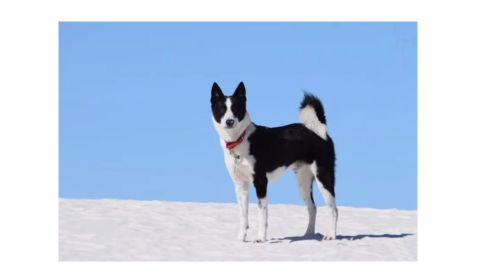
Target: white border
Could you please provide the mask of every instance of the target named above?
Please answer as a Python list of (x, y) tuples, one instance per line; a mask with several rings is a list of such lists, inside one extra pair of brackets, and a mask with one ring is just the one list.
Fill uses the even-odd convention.
[[(0, 127), (2, 133), (0, 145), (1, 231), (0, 246), (2, 266), (0, 279), (60, 278), (65, 279), (120, 279), (217, 278), (302, 278), (309, 277), (363, 279), (405, 279), (415, 277), (459, 277), (476, 274), (477, 255), (473, 255), (479, 247), (477, 223), (479, 182), (477, 174), (479, 169), (478, 96), (479, 54), (478, 9), (467, 1), (456, 1), (454, 5), (424, 1), (294, 1), (289, 5), (279, 1), (174, 1), (168, 3), (157, 1), (12, 1), (8, 4), (0, 4), (1, 35)], [(198, 20), (315, 21), (418, 21), (419, 47), (419, 147), (419, 261), (411, 263), (207, 263), (59, 263), (57, 230), (58, 186), (58, 104), (57, 100), (58, 68), (58, 21), (194, 21)]]

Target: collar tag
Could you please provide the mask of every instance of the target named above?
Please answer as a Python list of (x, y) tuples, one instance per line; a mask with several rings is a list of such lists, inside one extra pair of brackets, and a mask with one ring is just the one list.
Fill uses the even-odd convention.
[(230, 151), (229, 149), (229, 154), (233, 157), (234, 157), (236, 163), (240, 158), (240, 154), (239, 156), (237, 153), (236, 154), (232, 148)]

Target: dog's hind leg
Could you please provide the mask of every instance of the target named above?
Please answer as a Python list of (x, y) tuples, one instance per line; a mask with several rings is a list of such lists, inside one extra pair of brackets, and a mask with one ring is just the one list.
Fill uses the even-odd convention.
[(296, 179), (299, 191), (301, 196), (305, 203), (307, 207), (309, 219), (308, 226), (305, 235), (313, 235), (315, 232), (316, 210), (317, 210), (313, 198), (312, 190), (313, 176), (312, 172), (308, 166), (306, 165), (295, 170)]
[(334, 173), (333, 169), (329, 170), (319, 166), (314, 162), (311, 166), (311, 170), (315, 175), (315, 179), (326, 204), (330, 210), (331, 214), (331, 228), (330, 233), (324, 236), (324, 240), (332, 240), (336, 239), (336, 233), (338, 216), (338, 212), (335, 199), (334, 184)]

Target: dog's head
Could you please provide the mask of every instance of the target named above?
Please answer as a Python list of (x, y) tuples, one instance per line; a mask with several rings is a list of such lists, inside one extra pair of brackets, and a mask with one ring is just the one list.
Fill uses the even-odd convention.
[(243, 82), (240, 82), (232, 96), (225, 96), (220, 88), (217, 83), (213, 84), (211, 92), (211, 105), (213, 117), (218, 124), (225, 129), (233, 129), (242, 122), (246, 114), (246, 91)]
[(243, 132), (250, 122), (246, 109), (246, 90), (243, 82), (240, 82), (233, 95), (229, 96), (224, 95), (217, 83), (213, 83), (211, 91), (211, 106), (214, 123), (218, 132), (222, 134), (228, 134), (230, 137), (223, 137), (225, 140), (233, 140), (231, 139), (225, 139), (237, 136), (238, 134)]

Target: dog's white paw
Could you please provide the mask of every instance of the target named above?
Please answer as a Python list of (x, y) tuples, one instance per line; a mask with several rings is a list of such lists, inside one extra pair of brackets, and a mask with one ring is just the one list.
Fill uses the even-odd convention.
[(249, 225), (248, 224), (244, 225), (242, 225), (244, 224), (240, 225), (240, 228), (238, 234), (238, 239), (245, 242), (246, 241), (247, 231), (249, 229)]
[(238, 234), (238, 239), (245, 242), (246, 240), (247, 232), (245, 230), (241, 230)]
[(266, 241), (266, 239), (264, 238), (258, 238), (253, 242), (258, 243), (265, 243)]

